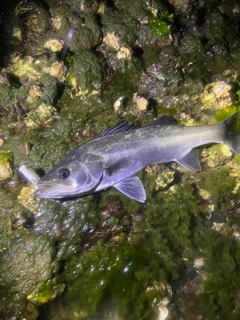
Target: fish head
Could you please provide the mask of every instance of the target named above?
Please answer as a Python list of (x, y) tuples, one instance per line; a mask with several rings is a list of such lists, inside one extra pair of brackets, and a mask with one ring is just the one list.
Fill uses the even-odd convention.
[(41, 178), (37, 183), (36, 188), (35, 195), (44, 198), (61, 198), (74, 197), (85, 194), (89, 193), (97, 187), (100, 182), (103, 173), (102, 166), (102, 162), (90, 156), (84, 160), (79, 156), (73, 152), (71, 152), (58, 164)]

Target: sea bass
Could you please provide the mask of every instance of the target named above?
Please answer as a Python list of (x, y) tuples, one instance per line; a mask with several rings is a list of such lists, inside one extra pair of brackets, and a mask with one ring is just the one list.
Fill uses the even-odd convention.
[(162, 116), (148, 126), (140, 128), (136, 128), (127, 122), (123, 122), (119, 123), (113, 127), (102, 131), (98, 136), (83, 144), (67, 154), (64, 159), (37, 182), (35, 194), (42, 198), (64, 198), (81, 196), (94, 193), (105, 189), (109, 187), (114, 187), (127, 196), (140, 202), (144, 202), (147, 198), (141, 180), (135, 175), (141, 170), (148, 165), (175, 161), (184, 167), (188, 169), (196, 171), (201, 170), (196, 147), (212, 143), (221, 143), (226, 145), (235, 152), (240, 153), (240, 112), (233, 115), (224, 121), (217, 124), (187, 127), (182, 126), (177, 124), (173, 118), (166, 116)]

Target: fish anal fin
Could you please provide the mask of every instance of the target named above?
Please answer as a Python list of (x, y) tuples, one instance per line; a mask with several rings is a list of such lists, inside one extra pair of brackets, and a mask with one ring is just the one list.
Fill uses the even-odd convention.
[(140, 179), (138, 177), (134, 176), (135, 177), (130, 177), (114, 185), (115, 188), (130, 198), (142, 203), (144, 203), (146, 199), (146, 195), (145, 190)]
[(182, 166), (190, 170), (195, 171), (200, 171), (201, 169), (201, 168), (198, 157), (198, 153), (196, 149), (193, 149), (183, 157), (181, 159), (177, 159), (176, 162), (180, 164)]

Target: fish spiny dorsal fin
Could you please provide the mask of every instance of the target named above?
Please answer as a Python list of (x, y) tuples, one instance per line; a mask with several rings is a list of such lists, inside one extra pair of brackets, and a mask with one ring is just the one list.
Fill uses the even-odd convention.
[(104, 136), (117, 133), (123, 132), (134, 129), (135, 127), (135, 125), (130, 123), (126, 121), (121, 121), (112, 127), (108, 128), (107, 128), (102, 131), (96, 136), (93, 138), (98, 138)]
[(158, 125), (177, 125), (177, 120), (170, 116), (162, 115), (164, 116), (161, 116), (157, 119), (151, 123), (150, 122), (149, 126)]

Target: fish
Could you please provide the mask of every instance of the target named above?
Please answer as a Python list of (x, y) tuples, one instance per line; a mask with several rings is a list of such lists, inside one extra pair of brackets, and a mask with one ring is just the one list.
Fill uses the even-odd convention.
[(186, 168), (193, 171), (200, 171), (201, 168), (199, 160), (197, 147), (215, 143), (219, 143), (228, 146), (232, 151), (240, 153), (240, 111), (225, 120), (216, 124), (195, 126), (183, 126), (178, 124), (174, 118), (167, 116), (162, 116), (147, 126), (138, 128), (127, 122), (120, 122), (111, 128), (105, 129), (90, 141), (81, 144), (76, 148), (68, 153), (58, 164), (41, 178), (36, 184), (36, 188), (35, 195), (42, 198), (51, 198), (56, 199), (77, 197), (95, 193), (106, 189), (110, 187), (114, 187), (128, 197), (142, 203), (146, 201), (146, 194), (141, 180), (135, 175), (148, 165), (166, 163), (174, 161)]

